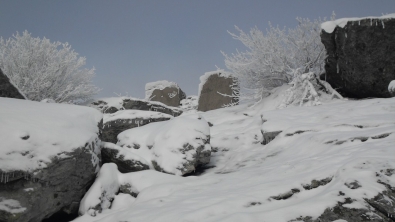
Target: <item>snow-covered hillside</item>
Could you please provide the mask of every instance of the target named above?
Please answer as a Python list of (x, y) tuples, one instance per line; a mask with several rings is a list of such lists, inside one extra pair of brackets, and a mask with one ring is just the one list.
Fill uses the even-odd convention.
[[(279, 222), (294, 221), (312, 221), (325, 214), (321, 221), (360, 221), (364, 220), (379, 221), (387, 221), (389, 216), (378, 213), (369, 202), (375, 196), (395, 186), (395, 99), (337, 100), (318, 106), (308, 107), (289, 107), (281, 110), (275, 109), (283, 99), (276, 93), (252, 107), (248, 104), (201, 113), (204, 118), (214, 126), (210, 127), (212, 152), (208, 169), (198, 176), (180, 177), (149, 170), (124, 174), (117, 172), (115, 164), (105, 164), (100, 175), (102, 184), (119, 184), (123, 181), (128, 181), (134, 193), (138, 194), (136, 198), (126, 194), (116, 195), (112, 207), (93, 217), (87, 214), (77, 218), (75, 222), (98, 221), (102, 222), (125, 221), (253, 221)], [(362, 218), (349, 219), (350, 215), (344, 214), (344, 218), (334, 217), (332, 211), (351, 208), (362, 209)], [(264, 135), (271, 132), (281, 132), (266, 145), (261, 144)], [(391, 206), (395, 201), (393, 197), (384, 195), (381, 200)]]

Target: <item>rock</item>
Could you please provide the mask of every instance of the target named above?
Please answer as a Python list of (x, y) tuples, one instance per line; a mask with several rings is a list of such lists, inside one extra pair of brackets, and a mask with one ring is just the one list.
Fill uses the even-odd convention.
[(200, 77), (199, 93), (198, 104), (198, 111), (207, 111), (216, 109), (221, 108), (227, 105), (238, 104), (238, 98), (233, 96), (234, 94), (239, 88), (237, 81), (231, 74), (221, 71), (216, 71), (212, 72), (209, 72), (204, 75)]
[(118, 137), (119, 141), (117, 144), (120, 146), (130, 148), (130, 151), (141, 156), (148, 161), (152, 163), (152, 167), (158, 171), (181, 176), (195, 171), (198, 167), (203, 166), (209, 163), (211, 155), (210, 136), (210, 131), (208, 123), (204, 119), (197, 115), (188, 115), (175, 118), (169, 121), (149, 124), (145, 126), (128, 130), (121, 133)]
[(149, 166), (146, 160), (136, 154), (131, 153), (133, 152), (128, 152), (128, 149), (126, 148), (121, 147), (111, 143), (106, 142), (102, 142), (101, 149), (102, 162), (105, 163), (115, 163), (117, 166), (119, 171), (123, 173), (135, 172), (137, 171), (148, 170)]
[(0, 68), (0, 97), (5, 97), (19, 99), (26, 99), (25, 97), (18, 89), (2, 71)]
[[(325, 67), (326, 74), (320, 77), (325, 80), (343, 96), (354, 98), (381, 97), (384, 98), (391, 96), (387, 89), (389, 82), (395, 78), (395, 18), (383, 18), (372, 18), (361, 19), (354, 21), (349, 21), (345, 24), (337, 25), (341, 20), (327, 22), (322, 24), (321, 40), (325, 47), (328, 56), (326, 60)], [(332, 28), (326, 28), (332, 26)]]
[(262, 136), (263, 136), (263, 140), (261, 144), (265, 145), (267, 144), (276, 138), (282, 131), (264, 132), (266, 131), (261, 130)]
[(102, 140), (106, 142), (116, 143), (118, 134), (128, 129), (139, 127), (154, 122), (165, 121), (173, 118), (174, 117), (167, 114), (152, 111), (130, 110), (121, 110), (117, 112), (112, 114), (104, 114), (103, 119)]
[(86, 107), (71, 105), (43, 103), (23, 100), (0, 98), (0, 116), (6, 116), (11, 122), (3, 121), (0, 130), (0, 188), (0, 221), (31, 222), (38, 222), (59, 212), (63, 212), (67, 214), (77, 214), (78, 206), (83, 196), (94, 180), (100, 164), (100, 127), (101, 114), (95, 110)]
[(159, 81), (155, 82), (147, 83), (145, 87), (146, 93), (146, 97), (145, 99), (149, 101), (157, 101), (162, 103), (168, 106), (178, 107), (180, 105), (180, 101), (186, 98), (186, 95), (176, 83), (163, 80), (164, 81)]
[(175, 117), (180, 115), (184, 112), (181, 109), (167, 106), (161, 102), (149, 101), (128, 97), (113, 97), (111, 98), (107, 98), (92, 102), (89, 106), (98, 110), (104, 113), (110, 113), (108, 114), (114, 113), (120, 110), (136, 110), (155, 111), (171, 115)]

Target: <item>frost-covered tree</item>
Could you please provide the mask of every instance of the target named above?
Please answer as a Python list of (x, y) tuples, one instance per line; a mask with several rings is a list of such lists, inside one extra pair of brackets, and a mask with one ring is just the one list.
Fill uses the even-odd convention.
[(18, 32), (7, 40), (0, 38), (0, 67), (20, 90), (31, 100), (40, 101), (44, 99), (51, 99), (57, 102), (71, 102), (75, 103), (87, 101), (94, 95), (98, 93), (99, 89), (92, 84), (92, 79), (95, 75), (94, 68), (90, 69), (83, 68), (87, 59), (83, 57), (79, 57), (78, 53), (74, 52), (68, 43), (52, 42), (46, 38), (41, 39), (32, 37), (28, 31), (24, 31), (21, 36)]
[(319, 19), (312, 21), (308, 19), (297, 18), (298, 24), (295, 28), (291, 29), (280, 28), (273, 26), (269, 23), (269, 27), (265, 33), (261, 31), (256, 27), (251, 29), (249, 33), (246, 33), (236, 26), (236, 29), (240, 34), (229, 33), (233, 38), (242, 42), (248, 51), (242, 52), (238, 51), (230, 55), (221, 52), (225, 57), (225, 64), (228, 69), (231, 70), (240, 81), (241, 89), (241, 98), (257, 100), (261, 99), (269, 93), (272, 88), (291, 82), (295, 77), (295, 73), (301, 73), (295, 70), (302, 70), (302, 73), (314, 72), (317, 75), (321, 74), (324, 70), (325, 49), (320, 40), (320, 25), (324, 20)]

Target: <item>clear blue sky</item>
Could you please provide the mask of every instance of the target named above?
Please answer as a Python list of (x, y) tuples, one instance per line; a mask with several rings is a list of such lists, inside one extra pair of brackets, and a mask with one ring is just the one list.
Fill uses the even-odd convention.
[(224, 60), (221, 50), (229, 54), (237, 49), (244, 51), (243, 46), (237, 41), (232, 39), (226, 30), (235, 31), (234, 24), (246, 31), (255, 26), (262, 30), (266, 29), (269, 21), (275, 25), (294, 27), (298, 16), (308, 18), (329, 17), (334, 10), (338, 18), (352, 17), (379, 16), (383, 13), (393, 13), (395, 9), (395, 0), (248, 0), (113, 0), (0, 0), (0, 36), (7, 39), (17, 32), (30, 31), (34, 37), (46, 37), (53, 41), (69, 42), (76, 52), (87, 58), (87, 68), (96, 67), (94, 83), (102, 89), (98, 97), (116, 96), (114, 92), (144, 98), (144, 87), (147, 82), (162, 80), (175, 81), (189, 95), (197, 95), (199, 78), (205, 72), (215, 70), (215, 65), (225, 69)]

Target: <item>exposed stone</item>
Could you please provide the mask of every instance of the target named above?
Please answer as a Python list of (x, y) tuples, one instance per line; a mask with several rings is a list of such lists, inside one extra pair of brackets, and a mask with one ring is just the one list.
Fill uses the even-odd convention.
[(18, 90), (16, 86), (12, 84), (9, 78), (3, 73), (1, 69), (0, 70), (0, 97), (5, 97), (19, 99), (25, 99), (25, 98), (22, 93)]
[(212, 72), (207, 73), (200, 78), (201, 82), (199, 87), (198, 110), (201, 111), (207, 111), (216, 109), (221, 108), (227, 105), (234, 104), (238, 104), (238, 98), (234, 97), (234, 91), (239, 87), (235, 78), (231, 75), (222, 71)]
[[(12, 172), (7, 172), (8, 179), (8, 183), (0, 183), (0, 201), (11, 200), (15, 200), (19, 202), (21, 207), (26, 209), (18, 213), (9, 213), (0, 209), (0, 221), (9, 221), (22, 222), (26, 221), (33, 222), (39, 222), (57, 212), (62, 211), (68, 214), (76, 214), (78, 210), (78, 205), (86, 191), (90, 186), (95, 178), (96, 172), (96, 167), (92, 163), (93, 150), (98, 146), (98, 139), (96, 143), (88, 144), (84, 147), (76, 149), (72, 152), (68, 153), (63, 153), (69, 157), (60, 159), (54, 157), (48, 167), (33, 173), (20, 171)], [(0, 170), (0, 175), (5, 177), (5, 173)], [(77, 202), (77, 209), (75, 206)]]
[(261, 131), (263, 138), (263, 140), (261, 144), (265, 145), (269, 143), (270, 142), (275, 139), (275, 137), (279, 135), (282, 131), (277, 131), (269, 132)]
[(167, 81), (163, 80), (165, 81), (159, 81), (155, 82), (147, 83), (145, 88), (146, 90), (146, 100), (153, 101), (157, 101), (169, 106), (177, 107), (180, 105), (180, 101), (186, 98), (186, 95), (176, 83)]
[(117, 143), (117, 138), (118, 134), (128, 129), (138, 127), (154, 122), (166, 121), (172, 118), (172, 116), (162, 113), (150, 111), (130, 110), (122, 110), (112, 114), (104, 114), (104, 120), (102, 132), (102, 141), (114, 143)]
[(368, 18), (357, 21), (348, 21), (344, 28), (337, 26), (331, 34), (322, 29), (321, 40), (324, 45), (327, 52), (327, 56), (325, 67), (326, 74), (320, 77), (325, 80), (343, 96), (355, 98), (380, 97), (386, 98), (391, 96), (388, 90), (388, 84), (395, 79), (395, 19)]
[(149, 168), (148, 163), (140, 157), (135, 155), (135, 154), (129, 152), (124, 148), (111, 143), (102, 143), (101, 155), (103, 164), (106, 163), (115, 163), (117, 166), (119, 171), (123, 173), (135, 172), (137, 171), (148, 170)]

